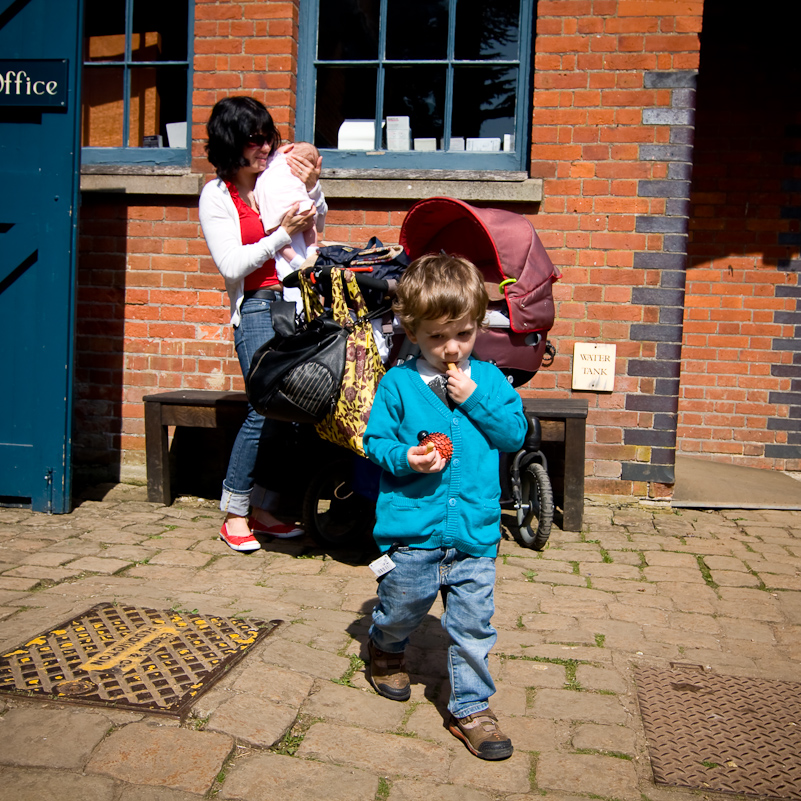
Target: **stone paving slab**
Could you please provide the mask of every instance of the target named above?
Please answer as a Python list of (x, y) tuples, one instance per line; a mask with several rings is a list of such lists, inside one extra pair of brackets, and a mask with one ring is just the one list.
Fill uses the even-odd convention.
[(435, 799), (439, 801), (492, 801), (494, 796), (477, 790), (456, 786), (408, 780), (402, 780), (394, 783), (386, 801), (431, 801)]
[(280, 798), (290, 801), (374, 801), (379, 785), (379, 778), (361, 771), (269, 753), (252, 754), (233, 764), (218, 797), (222, 801), (275, 801)]
[(169, 507), (147, 502), (144, 488), (119, 484), (92, 489), (70, 515), (50, 517), (0, 506), (0, 646), (12, 647), (105, 600), (159, 608), (285, 620), (286, 624), (200, 697), (184, 721), (0, 696), (0, 794), (22, 800), (189, 801), (205, 796), (242, 801), (334, 798), (376, 801), (531, 801), (542, 796), (557, 801), (602, 798), (637, 801), (697, 801), (697, 791), (655, 786), (648, 767), (647, 745), (637, 711), (631, 672), (636, 663), (667, 667), (671, 661), (701, 664), (724, 674), (796, 681), (801, 652), (801, 513), (752, 510), (710, 512), (641, 506), (631, 499), (588, 499), (583, 533), (554, 530), (547, 550), (535, 554), (508, 538), (501, 542), (494, 623), (499, 635), (489, 661), (498, 691), (490, 702), (516, 747), (512, 759), (491, 765), (475, 758), (444, 727), (448, 686), (441, 602), (436, 604), (407, 649), (413, 679), (411, 700), (403, 705), (377, 696), (366, 680), (363, 659), (376, 582), (366, 566), (373, 553), (326, 551), (307, 538), (272, 542), (251, 556), (233, 553), (217, 538), (221, 517), (215, 502), (185, 496)]
[(363, 727), (382, 732), (389, 732), (398, 730), (408, 710), (405, 705), (379, 696), (375, 693), (330, 683), (317, 682), (302, 709), (304, 713), (312, 717)]
[(478, 788), (497, 793), (515, 793), (526, 792), (532, 789), (530, 777), (532, 761), (531, 755), (518, 748), (508, 760), (497, 762), (477, 760), (465, 747), (461, 747), (455, 755), (451, 763), (449, 776), (451, 783), (473, 788)]
[(109, 719), (101, 714), (70, 709), (56, 709), (43, 707), (11, 708), (0, 720), (0, 764), (14, 766), (41, 767), (75, 770), (83, 768), (112, 725)]
[(575, 754), (543, 754), (537, 762), (537, 784), (541, 789), (591, 794), (596, 797), (623, 799), (623, 801), (639, 801), (640, 795), (637, 789), (638, 779), (632, 761), (599, 755)]
[(106, 775), (127, 783), (152, 785), (201, 794), (209, 791), (222, 767), (234, 747), (234, 740), (226, 735), (172, 727), (165, 727), (143, 723), (133, 723), (114, 732), (96, 749), (86, 767), (86, 773)]
[(446, 748), (413, 738), (394, 734), (376, 733), (368, 730), (325, 723), (317, 723), (310, 728), (298, 751), (298, 756), (356, 768), (387, 776), (409, 776), (414, 778), (443, 781), (447, 781), (450, 756)]
[(115, 801), (117, 792), (114, 780), (98, 776), (85, 776), (78, 773), (66, 773), (59, 771), (1, 768), (0, 773), (0, 786), (3, 798), (16, 801), (43, 801), (43, 799), (57, 799), (63, 801)]
[(251, 746), (270, 748), (283, 738), (292, 726), (299, 711), (293, 707), (270, 702), (242, 694), (228, 700), (215, 709), (205, 727), (206, 730), (228, 734), (238, 741)]

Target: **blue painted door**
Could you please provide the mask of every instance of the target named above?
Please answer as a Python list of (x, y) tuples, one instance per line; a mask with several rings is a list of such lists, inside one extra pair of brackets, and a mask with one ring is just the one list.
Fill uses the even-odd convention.
[(0, 173), (3, 179), (0, 191), (0, 504), (30, 506), (33, 510), (58, 513), (70, 511), (70, 453), (77, 205), (79, 184), (79, 85), (82, 0), (0, 0)]

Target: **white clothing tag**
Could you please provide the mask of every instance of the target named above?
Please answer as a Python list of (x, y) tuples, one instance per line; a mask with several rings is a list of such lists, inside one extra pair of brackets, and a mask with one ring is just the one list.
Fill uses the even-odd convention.
[(396, 567), (395, 563), (391, 559), (387, 554), (383, 554), (382, 556), (372, 562), (368, 565), (377, 577), (379, 577), (387, 573)]

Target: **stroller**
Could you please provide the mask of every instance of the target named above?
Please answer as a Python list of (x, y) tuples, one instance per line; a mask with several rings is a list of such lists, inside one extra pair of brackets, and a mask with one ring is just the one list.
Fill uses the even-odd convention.
[[(410, 260), (429, 253), (442, 251), (471, 260), (483, 275), (490, 300), (486, 326), (477, 337), (474, 354), (477, 358), (495, 363), (515, 387), (525, 384), (536, 373), (546, 357), (553, 359), (553, 348), (545, 338), (555, 319), (551, 284), (560, 277), (528, 219), (506, 210), (477, 208), (453, 198), (437, 197), (419, 201), (406, 213), (399, 240)], [(305, 528), (320, 544), (348, 544), (370, 534), (379, 475), (372, 464), (339, 448), (340, 453), (313, 476), (304, 497), (302, 515)], [(541, 450), (541, 428), (537, 418), (529, 415), (529, 430), (522, 449), (514, 454), (501, 454), (501, 507), (515, 511), (514, 537), (524, 546), (541, 551), (549, 538), (554, 509), (553, 493), (547, 471), (547, 462)], [(367, 272), (356, 276), (366, 295), (391, 308), (392, 278), (374, 278)], [(392, 346), (389, 365), (408, 353), (403, 341)], [(324, 288), (330, 269), (315, 267), (318, 285)]]

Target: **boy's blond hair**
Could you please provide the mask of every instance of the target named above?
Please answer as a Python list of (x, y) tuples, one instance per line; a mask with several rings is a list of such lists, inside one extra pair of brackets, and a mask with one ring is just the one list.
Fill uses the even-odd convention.
[(423, 256), (413, 261), (404, 272), (398, 284), (393, 308), (404, 328), (414, 334), (421, 320), (440, 320), (453, 321), (468, 317), (482, 327), (488, 303), (488, 298), (482, 275), (470, 261), (462, 257), (440, 254)]

